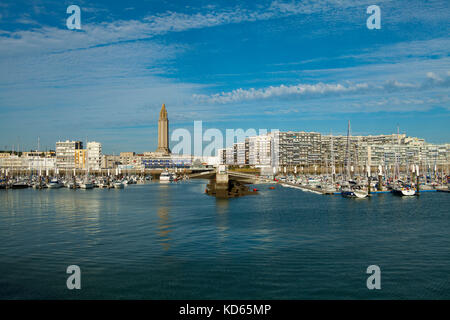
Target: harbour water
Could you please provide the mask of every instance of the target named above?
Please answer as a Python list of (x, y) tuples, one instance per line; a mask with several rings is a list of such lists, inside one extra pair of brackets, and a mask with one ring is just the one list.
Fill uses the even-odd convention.
[[(368, 199), (346, 199), (339, 196), (326, 196), (278, 186), (272, 191), (268, 185), (258, 185), (259, 195), (229, 199), (216, 199), (205, 194), (206, 179), (179, 183), (131, 185), (121, 190), (96, 189), (92, 190), (46, 189), (0, 190), (0, 299), (450, 299), (450, 199), (447, 193), (424, 193), (417, 197), (396, 197), (390, 194), (377, 194)], [(81, 268), (81, 290), (68, 290), (66, 286), (66, 267), (74, 264)], [(368, 265), (378, 265), (381, 269), (381, 290), (367, 290)]]

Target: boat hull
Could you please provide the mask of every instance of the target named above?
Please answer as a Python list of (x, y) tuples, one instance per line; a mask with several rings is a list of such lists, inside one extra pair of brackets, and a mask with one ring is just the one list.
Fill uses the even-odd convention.
[(64, 187), (62, 186), (64, 185), (57, 183), (59, 184), (53, 184), (51, 183), (46, 186), (50, 189), (56, 189)]
[(24, 189), (30, 187), (26, 184), (13, 184), (11, 187), (11, 189)]
[(393, 194), (400, 196), (412, 196), (416, 195), (416, 191), (412, 189), (395, 189), (391, 192), (393, 192)]
[(354, 198), (361, 199), (366, 198), (368, 197), (368, 193), (361, 191), (356, 190), (354, 191), (342, 191), (341, 194), (343, 197), (348, 198)]

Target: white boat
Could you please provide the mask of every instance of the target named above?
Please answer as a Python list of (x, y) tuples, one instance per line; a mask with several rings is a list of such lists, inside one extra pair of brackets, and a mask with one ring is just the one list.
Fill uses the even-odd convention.
[(98, 188), (103, 189), (103, 188), (107, 188), (107, 183), (105, 182), (100, 182), (96, 185), (98, 185)]
[(93, 189), (94, 186), (93, 183), (87, 181), (83, 181), (85, 182), (80, 183), (80, 188), (83, 189)]
[(160, 178), (160, 182), (168, 182), (173, 181), (173, 177), (172, 174), (167, 171), (165, 171), (161, 173)]
[(363, 190), (359, 190), (355, 189), (354, 191), (353, 189), (353, 193), (354, 193), (356, 198), (364, 198), (368, 197), (368, 192)]
[(415, 189), (406, 187), (397, 187), (392, 190), (392, 191), (395, 195), (404, 196), (414, 196), (416, 193)]
[(124, 188), (124, 184), (120, 182), (115, 182), (114, 184), (114, 188), (118, 189), (122, 189)]
[(65, 187), (71, 189), (75, 189), (76, 187), (76, 186), (74, 182), (67, 182), (65, 185)]
[(346, 189), (348, 190), (343, 190), (341, 193), (342, 196), (348, 198), (358, 198), (360, 199), (369, 197), (368, 196), (368, 192), (364, 190), (354, 189)]
[(48, 188), (53, 189), (62, 188), (64, 186), (63, 183), (56, 179), (52, 179), (47, 185)]

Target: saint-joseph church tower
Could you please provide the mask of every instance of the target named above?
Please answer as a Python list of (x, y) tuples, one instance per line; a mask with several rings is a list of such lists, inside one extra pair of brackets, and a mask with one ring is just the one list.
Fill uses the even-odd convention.
[(168, 118), (167, 111), (165, 107), (165, 104), (163, 104), (161, 109), (159, 118), (158, 123), (158, 147), (156, 151), (157, 153), (161, 153), (167, 155), (171, 153), (170, 149), (169, 148), (169, 136), (168, 138), (169, 130), (169, 123)]

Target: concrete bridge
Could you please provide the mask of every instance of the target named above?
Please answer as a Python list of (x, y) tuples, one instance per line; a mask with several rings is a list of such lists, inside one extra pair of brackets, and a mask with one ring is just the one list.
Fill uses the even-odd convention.
[(251, 184), (260, 183), (264, 183), (271, 182), (272, 180), (258, 176), (258, 175), (240, 172), (228, 170), (225, 166), (222, 165), (212, 170), (203, 172), (190, 174), (189, 177), (191, 179), (216, 179), (216, 183), (227, 183), (229, 179), (245, 183)]

